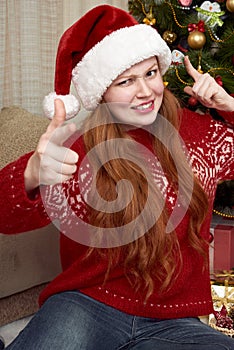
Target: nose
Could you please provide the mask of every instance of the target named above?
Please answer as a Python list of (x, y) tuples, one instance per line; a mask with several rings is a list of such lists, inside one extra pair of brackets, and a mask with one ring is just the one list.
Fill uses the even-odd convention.
[(152, 91), (149, 85), (148, 81), (141, 77), (139, 77), (135, 80), (137, 80), (136, 88), (137, 88), (136, 96), (141, 98), (143, 97), (147, 97), (151, 95)]

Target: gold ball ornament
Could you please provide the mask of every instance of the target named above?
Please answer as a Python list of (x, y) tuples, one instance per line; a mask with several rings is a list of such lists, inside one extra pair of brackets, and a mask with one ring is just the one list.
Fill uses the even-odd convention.
[(234, 0), (227, 0), (226, 3), (226, 7), (228, 11), (233, 13), (234, 11)]
[(169, 44), (171, 44), (175, 41), (177, 37), (176, 33), (173, 32), (169, 30), (166, 30), (163, 34), (162, 36), (165, 41)]
[(190, 48), (195, 49), (200, 49), (205, 45), (206, 41), (206, 37), (204, 33), (197, 30), (193, 30), (189, 35), (187, 40), (190, 47)]

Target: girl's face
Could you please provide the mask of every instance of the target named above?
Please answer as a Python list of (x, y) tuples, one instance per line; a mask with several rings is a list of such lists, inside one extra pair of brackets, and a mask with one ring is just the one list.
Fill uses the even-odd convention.
[(104, 102), (107, 103), (111, 111), (117, 120), (121, 122), (139, 127), (152, 124), (155, 120), (163, 98), (164, 86), (156, 57), (152, 57), (134, 65), (116, 78), (104, 94), (103, 97)]

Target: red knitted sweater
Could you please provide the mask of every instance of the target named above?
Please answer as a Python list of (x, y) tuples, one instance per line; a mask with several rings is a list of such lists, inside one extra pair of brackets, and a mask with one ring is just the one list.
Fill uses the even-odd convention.
[[(27, 231), (44, 226), (55, 220), (59, 220), (61, 229), (61, 259), (63, 272), (52, 281), (41, 294), (39, 302), (41, 304), (51, 295), (67, 290), (78, 290), (100, 301), (127, 313), (146, 317), (169, 318), (189, 317), (206, 315), (212, 312), (213, 308), (210, 286), (209, 269), (204, 267), (203, 258), (189, 246), (187, 239), (188, 215), (183, 216), (176, 229), (179, 240), (183, 262), (178, 278), (169, 291), (160, 293), (159, 282), (155, 281), (155, 290), (145, 304), (143, 294), (132, 287), (125, 275), (121, 263), (110, 271), (109, 279), (103, 283), (107, 267), (107, 260), (94, 252), (91, 256), (85, 259), (88, 248), (85, 244), (86, 230), (84, 223), (81, 231), (77, 221), (88, 221), (85, 200), (85, 190), (88, 194), (91, 175), (89, 162), (81, 162), (86, 156), (81, 136), (70, 147), (79, 153), (79, 177), (76, 173), (73, 179), (62, 185), (44, 186), (34, 199), (30, 200), (25, 192), (23, 174), (29, 157), (32, 153), (23, 156), (0, 171), (0, 200), (1, 210), (0, 233), (13, 234)], [(212, 214), (212, 206), (218, 181), (234, 178), (234, 154), (233, 150), (234, 140), (233, 129), (222, 123), (211, 119), (209, 115), (200, 115), (185, 109), (183, 115), (180, 131), (181, 136), (187, 148), (191, 165), (204, 187), (210, 200), (209, 212), (201, 230), (202, 236), (208, 240), (210, 223)], [(151, 167), (155, 181), (160, 182), (162, 191), (167, 197), (167, 202), (173, 211), (176, 201), (176, 197), (163, 174), (155, 170), (151, 160)], [(144, 130), (136, 129), (134, 137), (144, 145), (150, 148), (150, 138)], [(234, 113), (221, 113), (232, 123)], [(78, 238), (74, 240), (76, 229)], [(84, 192), (80, 193), (81, 184)]]

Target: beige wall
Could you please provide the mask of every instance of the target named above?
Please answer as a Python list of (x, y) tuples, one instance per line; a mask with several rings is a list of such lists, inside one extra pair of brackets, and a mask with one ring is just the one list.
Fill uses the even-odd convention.
[(126, 10), (128, 9), (128, 1), (126, 0), (111, 0), (107, 1), (89, 0), (82, 1), (72, 0), (65, 0), (63, 3), (63, 10), (64, 30), (68, 27), (73, 23), (81, 16), (90, 9), (98, 5), (106, 3)]

